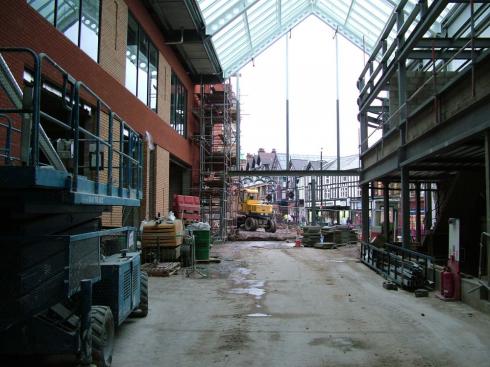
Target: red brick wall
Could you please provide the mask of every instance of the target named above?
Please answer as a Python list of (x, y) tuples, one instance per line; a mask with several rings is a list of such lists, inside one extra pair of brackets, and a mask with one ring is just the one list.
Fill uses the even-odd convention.
[[(100, 66), (43, 18), (24, 1), (14, 0), (3, 0), (0, 15), (0, 47), (28, 47), (37, 52), (45, 52), (76, 78), (83, 81), (93, 90), (135, 129), (142, 133), (149, 131), (153, 137), (154, 142), (189, 165), (193, 163), (198, 147), (189, 139), (185, 139), (178, 134), (156, 114), (150, 110)], [(135, 0), (126, 0), (130, 10), (187, 88), (189, 93), (188, 112), (189, 120), (188, 129), (189, 137), (197, 128), (191, 111), (192, 95), (192, 83), (170, 48), (164, 44), (164, 40), (156, 25), (141, 3)]]

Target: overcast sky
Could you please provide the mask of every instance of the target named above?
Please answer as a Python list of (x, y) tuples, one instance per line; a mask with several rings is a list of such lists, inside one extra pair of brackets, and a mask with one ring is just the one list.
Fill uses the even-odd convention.
[[(319, 154), (322, 147), (324, 156), (336, 156), (336, 123), (335, 50), (334, 30), (313, 15), (291, 30), (289, 45), (290, 154)], [(255, 153), (260, 147), (269, 151), (273, 148), (282, 153), (286, 152), (286, 115), (285, 101), (286, 95), (285, 38), (282, 37), (254, 60), (255, 67), (250, 63), (241, 70), (240, 87), (242, 114), (241, 137), (241, 153)], [(356, 82), (364, 65), (363, 52), (340, 35), (339, 42), (340, 129), (341, 144), (339, 153), (343, 156), (358, 153), (358, 137), (359, 125), (357, 119), (358, 108), (356, 101), (358, 96)]]

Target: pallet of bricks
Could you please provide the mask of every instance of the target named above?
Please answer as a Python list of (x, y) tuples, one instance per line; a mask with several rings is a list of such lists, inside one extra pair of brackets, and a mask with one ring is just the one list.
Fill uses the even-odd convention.
[(177, 218), (182, 219), (185, 224), (192, 222), (196, 222), (200, 221), (200, 201), (199, 197), (195, 196), (178, 195), (174, 195), (173, 208), (174, 213)]
[(151, 262), (153, 263), (178, 261), (180, 257), (180, 248), (183, 241), (183, 232), (184, 230), (182, 220), (177, 219), (170, 223), (157, 223), (151, 222), (147, 224), (144, 224), (141, 237), (142, 251), (142, 260), (147, 263)]

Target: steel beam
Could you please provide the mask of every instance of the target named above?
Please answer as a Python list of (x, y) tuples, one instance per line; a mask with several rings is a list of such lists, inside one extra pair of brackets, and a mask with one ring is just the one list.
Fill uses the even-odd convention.
[[(403, 47), (397, 49), (397, 56), (394, 61), (382, 76), (371, 91), (366, 97), (367, 90), (366, 86), (362, 89), (360, 95), (365, 97), (359, 103), (361, 113), (365, 111), (382, 90), (384, 86), (391, 78), (396, 69), (395, 66), (401, 60), (405, 59), (410, 51), (411, 51), (415, 48), (417, 43), (423, 36), (438, 17), (442, 10), (446, 7), (448, 0), (440, 0), (433, 3), (428, 10), (426, 16), (418, 25), (411, 34), (408, 40), (404, 42)], [(360, 77), (362, 78), (367, 70), (366, 67)], [(381, 45), (377, 45), (374, 50), (381, 48)], [(394, 23), (392, 25), (393, 20), (389, 19), (392, 27)], [(380, 64), (377, 69), (384, 67)]]
[(360, 173), (360, 184), (369, 183), (367, 182), (373, 181), (382, 177), (390, 173), (398, 170), (399, 166), (398, 162), (398, 158), (396, 152), (392, 154), (375, 163), (369, 167), (364, 169)]
[(482, 103), (475, 106), (468, 106), (466, 113), (460, 114), (456, 117), (439, 125), (435, 128), (427, 132), (415, 141), (408, 143), (405, 147), (406, 156), (405, 160), (401, 162), (402, 167), (412, 164), (441, 150), (445, 149), (449, 146), (475, 135), (480, 134), (490, 128), (490, 119), (487, 118), (490, 116), (490, 103)]
[(299, 177), (318, 176), (359, 176), (359, 169), (351, 169), (349, 170), (316, 170), (312, 171), (298, 170), (268, 170), (246, 171), (230, 171), (226, 174), (231, 177), (245, 177), (268, 176), (295, 176)]
[[(470, 50), (458, 51), (460, 50), (437, 50), (433, 51), (429, 50), (414, 50), (409, 52), (406, 59), (417, 60), (430, 60), (434, 59), (439, 60), (448, 60), (452, 59), (457, 60), (467, 60), (471, 59), (473, 55)], [(475, 50), (474, 55), (476, 57), (480, 57), (481, 53)]]
[[(434, 49), (445, 48), (453, 48), (460, 49), (464, 47), (469, 49), (471, 46), (471, 38), (456, 38), (458, 39), (450, 38), (421, 38), (417, 43), (416, 48), (425, 48), (429, 49), (436, 48)], [(486, 37), (478, 37), (480, 38), (475, 38), (474, 43), (475, 48), (490, 48), (490, 38)]]

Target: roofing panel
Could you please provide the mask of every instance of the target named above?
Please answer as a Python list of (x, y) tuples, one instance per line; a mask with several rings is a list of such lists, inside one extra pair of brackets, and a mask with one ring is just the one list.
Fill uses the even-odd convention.
[[(223, 70), (226, 77), (234, 73), (309, 15), (315, 15), (360, 48), (364, 48), (369, 54), (375, 45), (390, 16), (400, 0), (197, 0), (206, 24), (206, 33), (212, 36), (212, 41), (216, 49)], [(431, 32), (435, 33), (441, 31), (437, 29), (454, 4), (449, 4), (439, 17)], [(418, 0), (409, 0), (405, 10), (408, 14), (416, 5)], [(394, 41), (395, 31), (389, 37), (389, 44)], [(429, 6), (436, 0), (428, 0)]]

